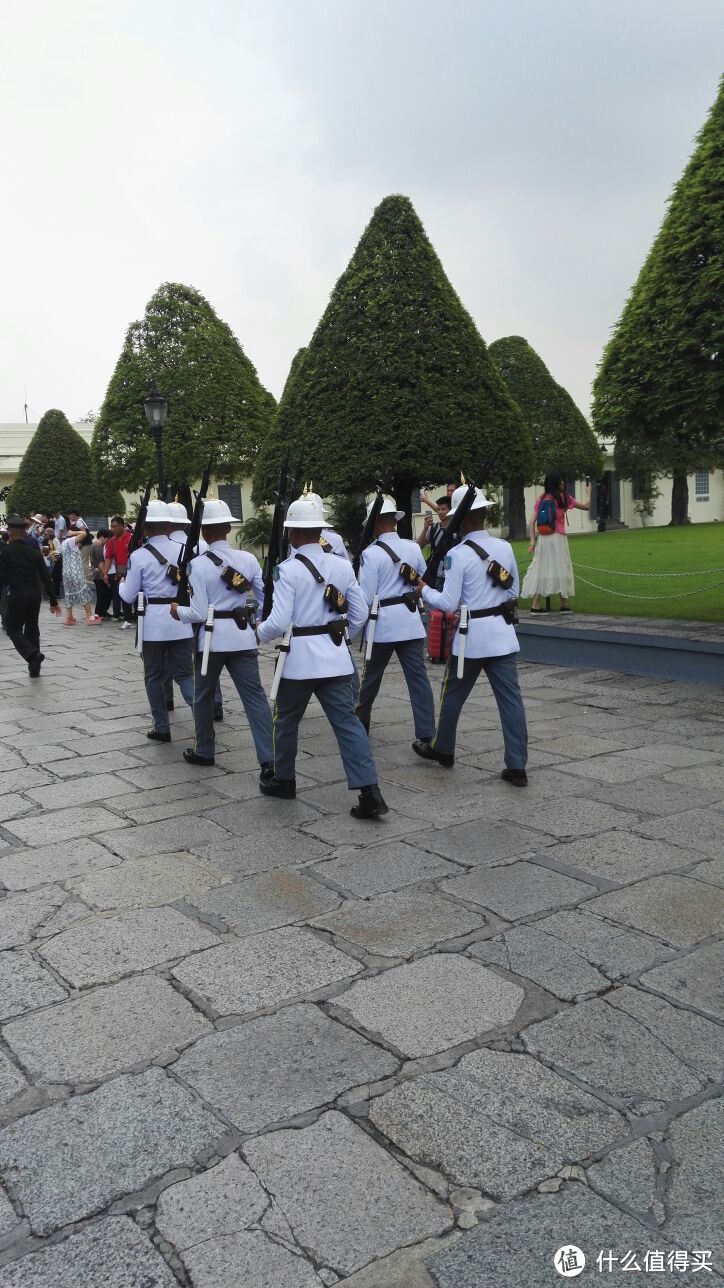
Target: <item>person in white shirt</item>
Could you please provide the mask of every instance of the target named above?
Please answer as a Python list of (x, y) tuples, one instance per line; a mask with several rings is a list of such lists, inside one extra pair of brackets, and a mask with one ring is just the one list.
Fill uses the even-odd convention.
[[(192, 560), (190, 567), (190, 606), (171, 604), (171, 614), (176, 620), (199, 625), (196, 645), (194, 699), (195, 747), (184, 752), (184, 758), (189, 764), (214, 765), (214, 713), (215, 691), (222, 670), (226, 667), (236, 687), (247, 717), (261, 771), (261, 782), (273, 777), (272, 723), (269, 705), (260, 680), (258, 661), (258, 644), (253, 626), (253, 609), (248, 603), (250, 596), (259, 604), (264, 600), (261, 567), (253, 554), (230, 547), (227, 538), (235, 521), (225, 501), (206, 500), (202, 516), (202, 530), (207, 549)], [(210, 605), (214, 610), (207, 674), (202, 677), (200, 663), (206, 640), (206, 623)]]
[[(446, 556), (444, 588), (440, 592), (420, 582), (425, 603), (444, 612), (455, 612), (462, 604), (468, 607), (469, 625), (465, 648), (463, 678), (457, 679), (459, 634), (455, 636), (444, 676), (436, 733), (432, 744), (412, 744), (417, 755), (449, 767), (453, 766), (457, 723), (464, 704), (483, 669), (491, 686), (500, 714), (505, 750), (505, 766), (500, 777), (515, 786), (527, 786), (527, 732), (525, 712), (517, 674), (516, 655), (520, 647), (513, 623), (515, 603), (519, 592), (519, 578), (513, 550), (509, 543), (489, 535), (484, 529), (488, 501), (481, 490), (477, 488), (474, 502), (461, 527), (462, 539)], [(452, 496), (451, 520), (468, 490), (463, 485)]]
[(264, 795), (290, 799), (296, 795), (295, 767), (300, 723), (312, 695), (316, 696), (335, 733), (350, 789), (360, 791), (358, 804), (350, 810), (354, 818), (371, 819), (389, 811), (381, 795), (367, 735), (354, 712), (351, 685), (352, 661), (344, 635), (347, 624), (352, 634), (367, 621), (367, 605), (356, 582), (351, 563), (324, 552), (320, 545), (324, 519), (322, 507), (305, 496), (291, 503), (285, 522), (295, 557), (276, 565), (272, 610), (256, 630), (261, 643), (289, 634), (288, 645), (274, 713), (274, 777), (259, 784)]
[(356, 711), (364, 727), (369, 730), (372, 707), (380, 688), (386, 667), (394, 654), (398, 657), (406, 680), (413, 714), (416, 739), (422, 743), (430, 743), (435, 733), (435, 715), (433, 694), (425, 666), (425, 630), (419, 612), (418, 578), (426, 569), (420, 546), (414, 541), (401, 538), (396, 531), (397, 522), (404, 517), (391, 497), (385, 497), (373, 533), (373, 540), (361, 556), (359, 580), (362, 592), (370, 608), (376, 601), (378, 612), (370, 657), (365, 663)]
[(193, 680), (192, 627), (170, 617), (169, 608), (175, 597), (175, 583), (169, 574), (177, 559), (178, 546), (169, 540), (167, 535), (170, 523), (167, 504), (162, 501), (151, 501), (148, 506), (144, 534), (148, 539), (144, 546), (135, 550), (129, 559), (126, 576), (119, 586), (120, 597), (126, 604), (132, 604), (142, 592), (145, 600), (143, 651), (145, 685), (152, 716), (152, 728), (146, 735), (152, 741), (170, 742), (171, 736), (164, 687), (164, 671), (167, 666), (188, 705), (193, 704)]

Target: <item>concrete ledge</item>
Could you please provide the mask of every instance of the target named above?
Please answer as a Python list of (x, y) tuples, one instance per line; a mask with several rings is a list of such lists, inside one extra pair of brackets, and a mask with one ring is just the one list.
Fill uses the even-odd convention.
[[(701, 639), (694, 636), (698, 623), (686, 623), (686, 628), (668, 632), (669, 623), (651, 621), (649, 629), (632, 629), (633, 622), (620, 623), (615, 619), (587, 619), (579, 616), (574, 623), (562, 623), (560, 617), (551, 615), (552, 619), (522, 617), (517, 629), (521, 648), (520, 660), (556, 665), (609, 670), (679, 681), (724, 685), (724, 630), (702, 622)], [(640, 627), (644, 624), (639, 618), (635, 625)]]

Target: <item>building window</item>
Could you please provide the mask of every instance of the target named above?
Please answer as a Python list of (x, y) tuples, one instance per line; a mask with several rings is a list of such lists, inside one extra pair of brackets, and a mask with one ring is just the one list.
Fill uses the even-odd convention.
[(710, 495), (709, 472), (702, 470), (697, 470), (694, 475), (695, 481), (695, 500), (698, 502), (704, 502), (709, 501)]
[(241, 521), (243, 518), (242, 508), (241, 489), (239, 484), (219, 484), (217, 489), (218, 491), (218, 499), (225, 502), (228, 506), (234, 519)]

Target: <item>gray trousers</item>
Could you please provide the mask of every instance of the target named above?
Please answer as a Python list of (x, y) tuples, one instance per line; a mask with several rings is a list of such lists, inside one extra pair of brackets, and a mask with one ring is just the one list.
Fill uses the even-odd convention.
[(398, 656), (408, 688), (413, 714), (415, 734), (418, 739), (431, 740), (435, 732), (434, 700), (424, 661), (425, 639), (416, 639), (391, 643), (373, 643), (371, 657), (365, 664), (356, 708), (357, 716), (365, 726), (369, 726), (372, 706), (378, 694), (385, 670), (394, 652)]
[(443, 681), (437, 729), (433, 744), (434, 749), (446, 754), (454, 754), (457, 724), (464, 704), (483, 669), (486, 674), (498, 706), (504, 741), (504, 759), (507, 767), (513, 769), (525, 769), (527, 761), (527, 730), (525, 712), (517, 674), (516, 654), (489, 658), (465, 659), (463, 680), (457, 679), (457, 658), (451, 655), (447, 663)]
[(209, 652), (206, 677), (200, 674), (202, 653), (195, 656), (194, 693), (195, 750), (198, 755), (210, 758), (214, 756), (215, 740), (213, 713), (221, 672), (226, 667), (240, 697), (254, 742), (257, 758), (260, 764), (270, 763), (273, 759), (272, 742), (272, 719), (268, 701), (260, 680), (257, 649), (231, 652)]
[(193, 703), (193, 640), (189, 638), (169, 641), (144, 641), (143, 653), (145, 685), (155, 731), (161, 733), (169, 732), (170, 726), (167, 709), (164, 677), (167, 670), (172, 679), (176, 681), (184, 699), (190, 707)]
[(311, 697), (316, 696), (335, 734), (350, 790), (377, 784), (377, 773), (366, 732), (355, 714), (349, 675), (333, 678), (290, 680), (282, 678), (274, 710), (273, 729), (274, 762), (275, 774), (278, 779), (289, 780), (295, 777), (299, 725)]

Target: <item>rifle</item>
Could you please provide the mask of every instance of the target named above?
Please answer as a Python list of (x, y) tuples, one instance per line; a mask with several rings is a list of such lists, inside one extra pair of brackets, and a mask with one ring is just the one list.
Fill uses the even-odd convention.
[(280, 562), (282, 562), (288, 557), (290, 544), (289, 539), (288, 530), (284, 528), (283, 521), (286, 517), (290, 502), (298, 496), (301, 481), (302, 463), (301, 455), (298, 460), (291, 490), (288, 497), (285, 501), (282, 524)]
[[(473, 481), (469, 481), (466, 492), (448, 525), (440, 542), (428, 561), (422, 579), (428, 586), (435, 587), (440, 566), (455, 542), (464, 520), (470, 511), (474, 502), (478, 485)], [(480, 475), (481, 487), (487, 482), (498, 454), (499, 449), (488, 457), (484, 463)]]
[(142, 545), (147, 512), (151, 491), (153, 484), (149, 482), (140, 501), (138, 514), (127, 552), (129, 558), (132, 553)]
[(382, 484), (378, 485), (375, 498), (368, 516), (363, 527), (358, 547), (353, 558), (353, 570), (356, 578), (359, 574), (362, 554), (371, 543), (374, 537), (374, 529), (381, 510), (384, 499), (384, 495), (390, 483), (390, 474), (388, 470)]
[(266, 619), (271, 611), (273, 595), (273, 577), (274, 569), (281, 559), (284, 531), (283, 526), (286, 510), (286, 496), (288, 484), (288, 460), (289, 454), (288, 449), (283, 455), (280, 467), (279, 483), (276, 492), (267, 552), (263, 572), (264, 593), (262, 609), (262, 620)]
[(176, 598), (179, 604), (186, 606), (190, 603), (188, 568), (198, 546), (201, 532), (201, 520), (204, 501), (207, 495), (212, 467), (212, 461), (210, 460), (203, 473), (199, 491), (195, 495), (195, 504), (184, 550), (178, 566), (179, 571), (178, 588)]

